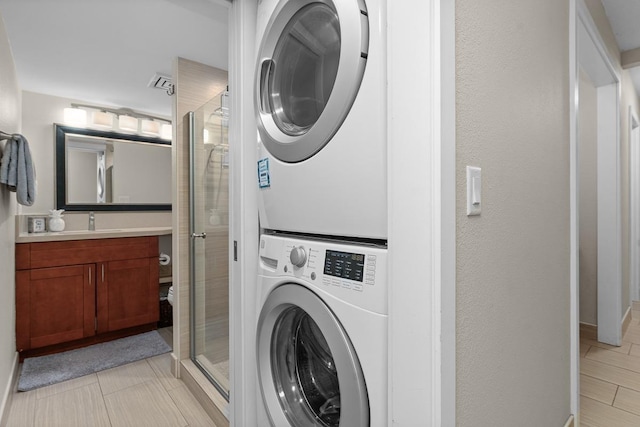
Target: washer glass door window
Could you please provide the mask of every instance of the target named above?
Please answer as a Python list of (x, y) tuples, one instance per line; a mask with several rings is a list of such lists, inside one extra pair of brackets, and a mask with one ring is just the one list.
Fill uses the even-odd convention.
[(258, 125), (262, 141), (271, 154), (284, 162), (297, 162), (307, 159), (318, 151), (330, 140), (344, 120), (353, 103), (362, 79), (368, 51), (368, 22), (363, 2), (355, 0), (335, 3), (331, 0), (282, 0), (267, 27), (259, 52), (257, 97), (258, 115)]
[(288, 425), (298, 427), (306, 426), (333, 427), (344, 425), (356, 427), (369, 425), (369, 411), (366, 387), (358, 359), (351, 343), (335, 316), (319, 297), (309, 290), (299, 285), (288, 284), (276, 288), (269, 296), (263, 307), (260, 317), (258, 331), (258, 359), (259, 379), (264, 401), (273, 425), (280, 426)]

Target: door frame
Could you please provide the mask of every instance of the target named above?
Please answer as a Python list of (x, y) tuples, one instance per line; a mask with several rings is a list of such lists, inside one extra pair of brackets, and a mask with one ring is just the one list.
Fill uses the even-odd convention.
[[(395, 283), (389, 294), (389, 370), (388, 379), (389, 425), (455, 425), (456, 398), (455, 329), (455, 223), (455, 2), (448, 0), (412, 0), (408, 2), (388, 2), (386, 6), (388, 39), (387, 138), (403, 144), (388, 144), (389, 283)], [(230, 124), (229, 132), (231, 160), (234, 166), (230, 178), (230, 232), (231, 254), (238, 253), (230, 266), (230, 378), (231, 384), (230, 425), (256, 425), (257, 387), (254, 359), (255, 345), (258, 234), (256, 164), (257, 125), (253, 108), (253, 98), (257, 2), (233, 1), (230, 13)], [(405, 197), (410, 189), (423, 197)], [(426, 242), (420, 246), (406, 242)], [(410, 166), (415, 173), (405, 173)]]
[(629, 201), (629, 214), (631, 229), (631, 234), (629, 243), (630, 247), (630, 301), (640, 301), (640, 169), (640, 121), (632, 106), (629, 106), (628, 116), (629, 130), (629, 150), (630, 154), (629, 165), (630, 176)]
[[(621, 192), (620, 175), (621, 169), (620, 146), (620, 116), (621, 80), (584, 0), (579, 0), (577, 4), (577, 63), (589, 76), (597, 91), (597, 208), (598, 300), (598, 341), (613, 345), (620, 345), (622, 337), (622, 301)], [(575, 85), (579, 92), (579, 83)], [(576, 145), (578, 136), (576, 128)], [(576, 224), (580, 221), (577, 215)]]
[[(578, 204), (579, 176), (578, 161), (579, 155), (578, 142), (579, 128), (578, 117), (579, 95), (579, 68), (583, 67), (600, 88), (598, 92), (598, 115), (608, 108), (611, 114), (606, 117), (606, 123), (598, 123), (598, 170), (612, 166), (609, 174), (598, 174), (598, 191), (612, 191), (612, 205), (607, 209), (600, 197), (598, 201), (598, 254), (607, 247), (613, 256), (598, 258), (599, 283), (603, 283), (605, 274), (613, 276), (613, 281), (598, 287), (598, 314), (608, 313), (602, 322), (598, 318), (598, 339), (613, 344), (621, 340), (621, 299), (622, 285), (621, 281), (620, 180), (620, 138), (618, 133), (620, 112), (620, 79), (584, 0), (570, 0), (569, 46), (570, 98), (570, 285), (570, 406), (577, 425), (579, 425), (580, 376), (579, 291), (579, 213)], [(604, 229), (608, 224), (613, 231), (609, 241), (600, 241), (600, 236), (604, 237)], [(611, 155), (604, 159), (599, 156), (607, 147), (607, 141), (613, 148)], [(610, 294), (612, 298), (605, 298), (606, 294)], [(603, 84), (608, 77), (609, 84)], [(600, 216), (601, 207), (604, 215)], [(603, 269), (599, 268), (602, 261)], [(599, 297), (602, 290), (603, 298)]]

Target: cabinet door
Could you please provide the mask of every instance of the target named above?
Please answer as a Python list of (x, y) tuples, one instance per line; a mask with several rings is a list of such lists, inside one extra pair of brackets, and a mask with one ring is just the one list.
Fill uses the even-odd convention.
[(86, 265), (37, 269), (17, 272), (16, 277), (16, 335), (17, 347), (19, 351), (47, 346), (95, 335), (95, 265)]
[(99, 264), (98, 279), (98, 297), (97, 301), (98, 329), (99, 333), (117, 330), (150, 323), (157, 322), (159, 318), (158, 273), (158, 261), (156, 257), (138, 259), (106, 262)]

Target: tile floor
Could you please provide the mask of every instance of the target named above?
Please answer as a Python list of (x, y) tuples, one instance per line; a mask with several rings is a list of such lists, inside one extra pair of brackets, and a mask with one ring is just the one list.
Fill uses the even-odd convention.
[(7, 427), (43, 427), (47, 426), (82, 427), (94, 426), (117, 427), (141, 427), (216, 426), (182, 381), (173, 377), (170, 371), (171, 357), (168, 353), (72, 380), (27, 392), (14, 392)]
[[(597, 342), (594, 336), (588, 333), (582, 333), (580, 349), (581, 391), (581, 427), (640, 427), (640, 310), (632, 310), (632, 320), (623, 338), (622, 346), (615, 347)], [(634, 308), (639, 308), (635, 302)]]

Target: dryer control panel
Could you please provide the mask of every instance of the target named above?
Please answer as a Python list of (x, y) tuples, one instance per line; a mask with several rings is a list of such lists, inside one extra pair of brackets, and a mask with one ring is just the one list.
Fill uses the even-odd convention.
[(344, 300), (350, 300), (359, 306), (365, 305), (370, 310), (381, 313), (386, 313), (387, 286), (386, 281), (386, 248), (374, 246), (324, 240), (304, 240), (280, 236), (262, 235), (260, 243), (261, 275), (280, 276), (300, 279)]

